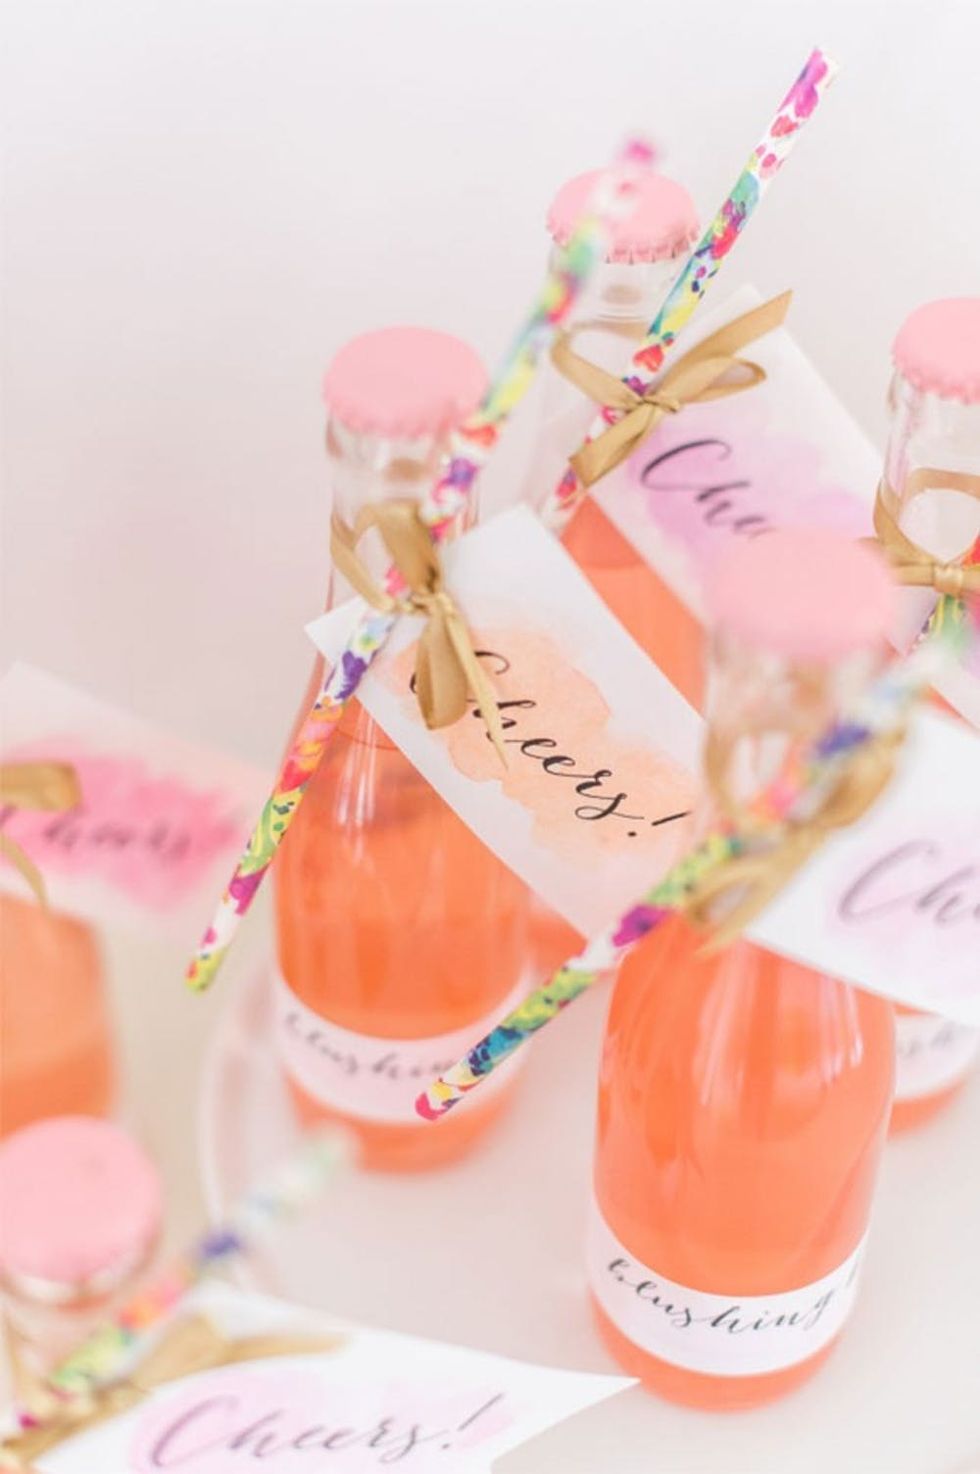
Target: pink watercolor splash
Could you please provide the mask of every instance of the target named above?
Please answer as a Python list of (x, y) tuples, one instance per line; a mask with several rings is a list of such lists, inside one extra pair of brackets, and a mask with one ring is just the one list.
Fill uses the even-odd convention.
[(79, 808), (64, 813), (0, 810), (3, 831), (15, 839), (48, 877), (97, 878), (150, 910), (164, 912), (179, 905), (204, 881), (214, 861), (242, 841), (247, 830), (247, 816), (240, 812), (238, 801), (221, 789), (197, 789), (182, 777), (153, 774), (137, 756), (102, 755), (81, 748), (76, 738), (62, 737), (26, 744), (5, 754), (7, 761), (59, 760), (72, 763), (78, 775), (83, 798)]
[(511, 1427), (518, 1413), (510, 1396), (487, 1384), (446, 1386), (444, 1380), (410, 1376), (374, 1380), (339, 1361), (333, 1371), (316, 1372), (314, 1361), (299, 1371), (270, 1370), (268, 1366), (221, 1371), (192, 1379), (173, 1394), (158, 1395), (139, 1418), (131, 1450), (133, 1474), (160, 1474), (163, 1469), (185, 1474), (249, 1474), (258, 1467), (270, 1474), (315, 1474), (328, 1468), (338, 1474), (367, 1474), (393, 1466), (418, 1474), (450, 1474), (459, 1467), (458, 1455), (494, 1438)]
[[(844, 487), (824, 480), (821, 448), (799, 436), (773, 432), (766, 423), (764, 411), (746, 400), (731, 406), (716, 404), (688, 407), (682, 416), (666, 420), (627, 464), (627, 476), (640, 494), (638, 500), (657, 527), (688, 554), (694, 575), (703, 582), (738, 537), (760, 535), (766, 528), (815, 527), (835, 530), (857, 538), (871, 534), (870, 507)], [(645, 468), (668, 452), (676, 452), (645, 473)]]

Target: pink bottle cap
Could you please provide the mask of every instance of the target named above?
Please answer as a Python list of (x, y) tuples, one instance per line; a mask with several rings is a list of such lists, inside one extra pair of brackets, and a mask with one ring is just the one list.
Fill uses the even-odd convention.
[(40, 1121), (17, 1132), (0, 1145), (0, 1276), (13, 1288), (54, 1302), (103, 1293), (124, 1280), (145, 1260), (159, 1232), (162, 1215), (162, 1194), (158, 1171), (139, 1144), (111, 1122), (83, 1116), (64, 1116)]
[[(698, 217), (692, 200), (685, 187), (652, 170), (639, 177), (636, 205), (633, 211), (615, 225), (607, 257), (610, 262), (642, 263), (672, 258), (688, 250), (698, 238)], [(593, 189), (601, 171), (593, 170), (570, 179), (557, 193), (548, 211), (546, 227), (559, 245), (565, 245), (586, 209)]]
[(883, 557), (870, 547), (822, 529), (786, 529), (741, 542), (730, 552), (707, 589), (709, 616), (718, 628), (757, 649), (789, 659), (828, 663), (883, 642), (896, 609), (895, 586)]
[(425, 328), (402, 326), (369, 332), (352, 339), (339, 350), (324, 375), (323, 394), (331, 413), (354, 432), (407, 438), (439, 435), (459, 425), (475, 410), (487, 389), (487, 375), (479, 358), (469, 346), (450, 334)]
[(893, 362), (906, 380), (919, 390), (968, 404), (980, 403), (980, 298), (951, 298), (927, 303), (912, 312), (900, 328), (893, 345)]

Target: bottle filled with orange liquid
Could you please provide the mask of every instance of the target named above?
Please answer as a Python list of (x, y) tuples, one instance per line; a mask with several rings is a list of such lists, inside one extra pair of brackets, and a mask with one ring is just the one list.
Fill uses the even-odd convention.
[[(852, 1307), (891, 1104), (894, 1062), (892, 1004), (743, 940), (707, 953), (704, 934), (677, 915), (628, 957), (614, 987), (602, 1058), (589, 1258), (590, 1290), (600, 1333), (623, 1368), (666, 1398), (713, 1410), (747, 1408), (781, 1396), (807, 1379), (827, 1357)], [(731, 808), (771, 776), (790, 745), (812, 740), (869, 679), (881, 657), (894, 598), (890, 580), (875, 552), (824, 533), (776, 532), (734, 550), (712, 591), (711, 748), (716, 755), (711, 784)]]
[[(889, 393), (890, 431), (880, 492), (886, 513), (903, 532), (932, 557), (953, 562), (980, 562), (980, 297), (933, 301), (918, 308), (904, 321), (893, 346), (894, 370)], [(980, 1030), (903, 1006), (896, 1006), (897, 1065), (892, 1128), (898, 1132), (929, 1120), (953, 1100), (969, 1078), (980, 1055)], [(980, 646), (972, 651), (956, 679), (964, 699), (961, 710), (980, 725)], [(935, 594), (908, 595), (916, 627), (921, 623)]]
[(0, 897), (0, 1135), (7, 1135), (44, 1117), (66, 1114), (106, 1115), (113, 1107), (115, 1081), (112, 1025), (99, 945), (91, 926), (80, 920), (46, 909), (33, 899), (5, 894)]
[[(615, 226), (606, 262), (598, 267), (572, 318), (575, 351), (618, 377), (627, 370), (630, 356), (656, 314), (698, 234), (698, 219), (692, 200), (683, 186), (652, 170), (639, 179), (636, 208)], [(563, 544), (610, 609), (684, 696), (700, 708), (703, 682), (703, 634), (699, 621), (633, 549), (589, 496), (580, 505), (563, 535)], [(541, 508), (567, 469), (568, 457), (580, 447), (598, 408), (549, 363), (542, 366), (541, 421), (526, 483), (525, 500)], [(547, 223), (557, 252), (567, 241), (585, 207), (597, 176), (593, 171), (572, 178), (559, 190), (548, 212)]]
[[(279, 968), (277, 1030), (279, 1052), (301, 1120), (337, 1119), (354, 1129), (367, 1167), (392, 1170), (432, 1168), (465, 1152), (498, 1116), (513, 1086), (507, 1077), (492, 1095), (433, 1127), (419, 1121), (413, 1106), (420, 1087), (465, 1050), (523, 991), (530, 892), (469, 830), (355, 701), (347, 709), (285, 841), (275, 870)], [(326, 374), (327, 436), (334, 514), (350, 527), (365, 504), (387, 498), (419, 498), (437, 476), (450, 432), (476, 407), (487, 385), (481, 363), (466, 345), (445, 333), (396, 327), (363, 335), (342, 348)], [(377, 583), (390, 560), (375, 531), (359, 542), (357, 552)], [(319, 661), (300, 712), (305, 715), (323, 678)], [(349, 597), (351, 590), (334, 574), (331, 604)]]
[[(606, 261), (596, 268), (571, 317), (575, 351), (611, 373), (624, 374), (637, 343), (649, 327), (698, 234), (698, 216), (685, 187), (652, 169), (636, 179), (636, 207), (614, 226)], [(645, 563), (591, 497), (584, 498), (562, 535), (563, 545), (610, 610), (686, 698), (699, 708), (702, 700), (704, 635), (701, 625), (658, 574)], [(531, 506), (542, 510), (568, 468), (568, 459), (581, 445), (599, 408), (547, 360), (540, 366), (540, 421), (522, 493)], [(536, 899), (531, 917), (538, 972), (548, 974), (582, 944), (578, 934), (560, 917)], [(599, 175), (596, 170), (571, 177), (555, 195), (546, 216), (555, 254), (564, 247), (586, 207)]]

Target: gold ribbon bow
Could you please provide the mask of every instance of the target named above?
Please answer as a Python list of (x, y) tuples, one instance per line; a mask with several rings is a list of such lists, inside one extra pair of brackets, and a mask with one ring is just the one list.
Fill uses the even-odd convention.
[[(363, 506), (352, 528), (334, 514), (331, 530), (331, 551), (335, 565), (351, 586), (375, 608), (386, 613), (421, 614), (427, 617), (416, 654), (415, 690), (426, 726), (435, 730), (453, 724), (465, 714), (471, 693), (502, 763), (507, 767), (501, 719), (491, 683), (476, 657), (466, 624), (444, 583), (440, 554), (414, 500), (398, 498)], [(370, 528), (377, 528), (410, 593), (404, 597), (390, 596), (376, 584), (356, 554), (357, 543)]]
[(29, 1472), (33, 1460), (60, 1443), (104, 1421), (123, 1414), (158, 1387), (182, 1377), (223, 1366), (265, 1358), (313, 1354), (335, 1349), (341, 1342), (341, 1337), (318, 1338), (276, 1335), (232, 1339), (226, 1338), (205, 1315), (180, 1316), (128, 1377), (87, 1392), (58, 1397), (40, 1378), (26, 1370), (8, 1330), (8, 1352), (14, 1365), (15, 1382), (23, 1403), (38, 1423), (0, 1443), (0, 1468)]
[(738, 829), (747, 835), (747, 850), (724, 861), (692, 884), (684, 908), (694, 925), (709, 933), (708, 952), (727, 946), (762, 912), (834, 831), (850, 826), (868, 810), (889, 783), (904, 732), (883, 734), (855, 749), (838, 778), (806, 817), (786, 822), (772, 839), (762, 833), (755, 842), (751, 822), (737, 812), (728, 795), (727, 775), (737, 734), (723, 741), (709, 732), (705, 753), (705, 768), (709, 786)]
[(622, 412), (619, 419), (569, 458), (573, 468), (582, 485), (589, 487), (630, 455), (668, 413), (677, 413), (687, 404), (700, 403), (746, 390), (766, 379), (765, 371), (757, 364), (737, 356), (740, 349), (783, 324), (793, 294), (788, 291), (729, 322), (676, 360), (657, 384), (640, 395), (619, 378), (576, 354), (571, 347), (572, 334), (558, 334), (550, 352), (555, 368), (597, 403)]
[[(939, 594), (961, 599), (966, 596), (980, 594), (980, 563), (970, 564), (964, 562), (965, 553), (955, 560), (945, 561), (935, 558), (902, 532), (887, 503), (896, 504), (898, 498), (887, 482), (883, 481), (878, 486), (873, 515), (874, 526), (878, 541), (890, 560), (895, 577), (902, 584), (933, 589)], [(955, 490), (980, 500), (980, 476), (971, 474), (926, 467), (917, 469), (907, 478), (905, 490), (908, 499), (929, 490)]]
[[(0, 764), (0, 807), (56, 812), (75, 808), (82, 798), (76, 773), (69, 765), (50, 762)], [(43, 879), (37, 867), (19, 844), (4, 832), (0, 831), (0, 849), (25, 878), (42, 907), (47, 904)]]

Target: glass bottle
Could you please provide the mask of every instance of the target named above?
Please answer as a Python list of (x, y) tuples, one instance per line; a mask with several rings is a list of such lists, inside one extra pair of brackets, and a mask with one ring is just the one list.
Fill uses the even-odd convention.
[(162, 1193), (158, 1171), (139, 1143), (112, 1122), (74, 1114), (39, 1121), (5, 1139), (0, 1146), (0, 1282), (4, 1312), (27, 1367), (35, 1374), (46, 1372), (78, 1344), (132, 1288), (151, 1261), (159, 1239), (162, 1217)]
[[(575, 311), (571, 325), (575, 332), (575, 351), (618, 377), (627, 370), (630, 356), (656, 314), (698, 234), (698, 219), (692, 200), (681, 185), (651, 170), (639, 180), (636, 209), (616, 226), (606, 262), (596, 270)], [(686, 698), (698, 708), (702, 698), (703, 636), (700, 623), (621, 535), (591, 497), (584, 498), (563, 535), (563, 544), (614, 614)], [(525, 499), (540, 508), (566, 471), (568, 458), (582, 443), (598, 409), (549, 362), (542, 365), (541, 420), (526, 484)], [(546, 220), (557, 252), (564, 245), (585, 206), (597, 176), (592, 171), (569, 180), (554, 198)]]
[[(614, 987), (602, 1058), (589, 1261), (590, 1288), (600, 1332), (618, 1361), (651, 1389), (674, 1400), (715, 1409), (746, 1408), (780, 1396), (808, 1378), (829, 1353), (851, 1306), (891, 1104), (894, 1058), (892, 1005), (741, 939), (711, 954), (689, 921), (677, 915), (627, 958)], [(793, 531), (747, 542), (731, 555), (712, 592), (712, 730), (733, 755), (724, 776), (740, 799), (772, 774), (788, 743), (811, 740), (865, 683), (880, 657), (893, 604), (890, 580), (873, 552), (830, 535)]]
[(112, 1026), (99, 946), (94, 930), (83, 921), (45, 909), (34, 899), (6, 894), (0, 895), (0, 1137), (43, 1117), (75, 1112), (91, 1115), (106, 1115), (112, 1108), (115, 1090)]
[[(698, 216), (686, 188), (653, 170), (638, 177), (636, 209), (615, 225), (606, 261), (596, 268), (571, 317), (575, 351), (618, 377), (627, 370), (632, 352), (650, 324), (698, 235)], [(590, 495), (583, 499), (562, 535), (563, 545), (611, 611), (686, 698), (699, 708), (702, 699), (704, 635), (699, 621), (636, 552)], [(540, 365), (539, 425), (524, 486), (524, 500), (541, 509), (567, 469), (568, 457), (582, 444), (598, 408), (547, 359)], [(582, 944), (576, 931), (538, 900), (531, 915), (538, 972), (547, 974)], [(569, 179), (555, 195), (546, 216), (555, 256), (567, 242), (595, 187), (599, 171), (589, 171)]]
[[(468, 829), (355, 700), (350, 702), (280, 852), (275, 874), (279, 964), (278, 1045), (296, 1108), (304, 1123), (332, 1117), (351, 1126), (359, 1139), (364, 1166), (395, 1170), (433, 1167), (465, 1151), (498, 1115), (512, 1088), (509, 1078), (488, 1098), (432, 1127), (418, 1120), (413, 1104), (421, 1084), (461, 1053), (523, 988), (529, 891)], [(410, 327), (365, 334), (342, 348), (326, 374), (327, 446), (335, 513), (349, 525), (366, 503), (393, 497), (420, 497), (435, 478), (451, 432), (475, 408), (485, 388), (484, 370), (468, 346), (446, 334)], [(358, 553), (379, 583), (389, 559), (373, 532), (358, 545)], [(323, 677), (318, 660), (300, 711), (304, 716)], [(331, 586), (331, 606), (352, 592), (335, 573)]]
[[(980, 298), (944, 299), (922, 305), (906, 319), (893, 344), (894, 370), (889, 392), (890, 429), (881, 491), (887, 510), (908, 537), (933, 556), (946, 560), (980, 561), (980, 495), (950, 488), (924, 473), (939, 470), (980, 478)], [(980, 1030), (896, 1004), (897, 1067), (893, 1130), (903, 1130), (928, 1120), (952, 1100), (969, 1077), (980, 1052)], [(975, 725), (980, 726), (980, 645), (979, 641), (955, 676), (958, 709)], [(935, 595), (911, 590), (903, 594), (915, 630), (921, 626)]]

